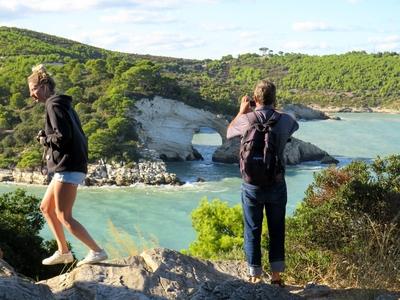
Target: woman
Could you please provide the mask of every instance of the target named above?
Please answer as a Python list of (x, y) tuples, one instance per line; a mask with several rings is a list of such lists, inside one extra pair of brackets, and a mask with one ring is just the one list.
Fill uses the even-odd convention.
[(84, 181), (87, 171), (88, 152), (86, 138), (84, 134), (78, 117), (71, 105), (72, 100), (70, 96), (55, 94), (55, 83), (42, 65), (32, 68), (32, 73), (28, 78), (30, 95), (35, 101), (45, 103), (46, 117), (45, 130), (40, 131), (38, 137), (39, 142), (45, 147), (45, 157), (49, 174), (53, 176), (41, 203), (40, 208), (57, 241), (58, 249), (52, 256), (43, 260), (42, 264), (47, 265), (71, 263), (73, 259), (72, 253), (68, 248), (63, 229), (63, 225), (76, 237), (84, 243), (90, 250), (87, 256), (76, 265), (99, 262), (107, 259), (107, 254), (93, 239), (82, 225), (72, 217), (72, 208), (76, 197), (78, 185)]

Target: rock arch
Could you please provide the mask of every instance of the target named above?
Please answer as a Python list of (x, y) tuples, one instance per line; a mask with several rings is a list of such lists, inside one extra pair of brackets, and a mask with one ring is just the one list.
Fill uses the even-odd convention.
[(193, 135), (200, 130), (201, 127), (208, 127), (213, 129), (218, 132), (222, 139), (223, 145), (226, 140), (226, 130), (229, 123), (224, 117), (205, 110), (192, 107), (181, 102), (156, 96), (152, 99), (142, 99), (135, 104), (136, 108), (133, 116), (139, 124), (137, 131), (140, 141), (145, 144), (147, 148), (153, 149), (157, 151), (162, 158), (169, 160), (193, 160), (198, 158), (198, 156), (193, 148), (192, 143)]

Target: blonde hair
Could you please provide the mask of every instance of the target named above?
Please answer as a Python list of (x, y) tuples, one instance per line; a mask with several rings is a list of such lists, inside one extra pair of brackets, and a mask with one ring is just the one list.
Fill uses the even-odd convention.
[(28, 78), (28, 82), (31, 82), (37, 85), (47, 85), (48, 88), (51, 93), (54, 93), (55, 87), (55, 82), (48, 72), (47, 71), (43, 64), (39, 64), (39, 65), (32, 67), (32, 73)]

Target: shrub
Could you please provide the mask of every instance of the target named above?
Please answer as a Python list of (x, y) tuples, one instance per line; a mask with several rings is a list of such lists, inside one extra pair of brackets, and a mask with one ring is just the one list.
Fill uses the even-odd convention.
[[(286, 276), (289, 281), (303, 284), (308, 281), (322, 281), (334, 286), (400, 289), (400, 154), (382, 159), (378, 157), (373, 163), (368, 164), (364, 162), (356, 161), (340, 169), (332, 167), (314, 175), (314, 181), (308, 188), (304, 199), (292, 216), (287, 218), (286, 227), (286, 253), (287, 267)], [(215, 198), (211, 203), (203, 200), (198, 208), (193, 211), (192, 216), (193, 226), (197, 233), (197, 238), (189, 247), (188, 253), (205, 258), (217, 259), (224, 258), (238, 258), (237, 250), (243, 246), (243, 233), (242, 212), (239, 206), (231, 207)], [(262, 250), (267, 251), (268, 242), (266, 230), (264, 228)], [(268, 270), (268, 256), (263, 254), (264, 269)]]
[(226, 202), (223, 202), (218, 199), (214, 199), (210, 203), (205, 197), (201, 202), (199, 207), (192, 212), (192, 224), (197, 234), (197, 238), (189, 247), (188, 253), (199, 257), (216, 259), (222, 256), (229, 255), (233, 250), (242, 248), (243, 242), (243, 230), (242, 211), (239, 205), (230, 208)]
[[(287, 226), (288, 235), (287, 239), (288, 251), (289, 274), (295, 280), (313, 280), (321, 278), (339, 285), (366, 286), (376, 288), (389, 288), (400, 287), (400, 272), (398, 268), (400, 264), (400, 184), (400, 155), (382, 159), (378, 157), (373, 163), (369, 165), (364, 162), (354, 162), (341, 169), (329, 168), (314, 176), (314, 181), (307, 190), (305, 199), (295, 213), (293, 217), (288, 219)], [(314, 255), (316, 251), (320, 253), (318, 257)], [(300, 258), (304, 259), (299, 263)]]
[(45, 266), (41, 266), (41, 261), (46, 257), (50, 256), (57, 248), (55, 240), (49, 241), (43, 241), (39, 234), (44, 224), (44, 220), (39, 211), (39, 205), (40, 199), (34, 196), (27, 194), (23, 189), (17, 189), (15, 192), (0, 194), (0, 247), (3, 251), (5, 260), (14, 267), (16, 271), (34, 279), (46, 279), (60, 274), (65, 265)]
[(19, 161), (16, 166), (21, 169), (32, 169), (36, 167), (40, 166), (42, 159), (42, 155), (40, 151), (36, 148), (29, 148), (23, 152)]

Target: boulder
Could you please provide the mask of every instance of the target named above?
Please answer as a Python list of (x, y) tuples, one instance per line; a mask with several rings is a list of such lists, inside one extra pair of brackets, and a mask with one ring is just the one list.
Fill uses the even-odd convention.
[(35, 299), (39, 300), (56, 299), (47, 285), (43, 284), (38, 284), (16, 273), (13, 268), (0, 258), (0, 299), (6, 300), (23, 299)]
[[(284, 156), (288, 165), (293, 165), (308, 161), (319, 161), (324, 164), (337, 164), (339, 161), (332, 157), (325, 151), (310, 143), (302, 141), (296, 138), (292, 137), (290, 142), (287, 143), (284, 152)], [(233, 138), (235, 139), (228, 140), (221, 146), (217, 149), (213, 155), (213, 161), (217, 162), (230, 163), (239, 163), (239, 156), (238, 156), (240, 145), (240, 138)]]
[(293, 116), (295, 119), (300, 120), (323, 120), (330, 119), (329, 115), (328, 115), (324, 112), (314, 108), (312, 108), (308, 106), (300, 104), (284, 104), (281, 110)]
[(319, 161), (324, 164), (337, 164), (339, 161), (332, 157), (327, 152), (312, 144), (308, 142), (305, 142), (296, 138), (292, 137), (290, 142), (287, 143), (284, 152), (284, 154), (287, 164), (291, 165), (298, 164), (303, 162), (312, 161)]

